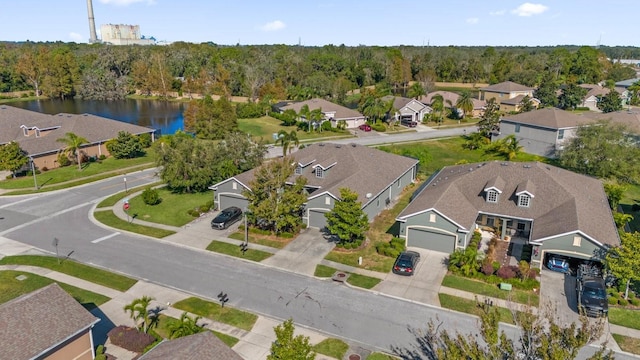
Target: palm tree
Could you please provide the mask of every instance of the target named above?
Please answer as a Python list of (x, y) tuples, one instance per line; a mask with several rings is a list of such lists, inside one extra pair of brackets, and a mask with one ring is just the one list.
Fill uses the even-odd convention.
[(442, 95), (440, 94), (439, 94), (432, 96), (431, 107), (436, 114), (437, 112), (437, 117), (436, 121), (439, 123), (441, 120), (443, 115), (444, 109), (444, 99)]
[(299, 141), (297, 137), (297, 132), (293, 129), (289, 134), (284, 130), (280, 130), (277, 135), (278, 137), (275, 144), (281, 143), (283, 150), (283, 157), (286, 157), (287, 152), (291, 153), (291, 149), (295, 146), (296, 148), (299, 144)]
[(456, 107), (464, 111), (464, 116), (467, 117), (471, 114), (472, 114), (474, 106), (473, 101), (469, 92), (467, 91), (463, 91), (459, 97), (456, 103)]
[(511, 160), (517, 156), (519, 152), (524, 148), (520, 145), (518, 140), (516, 139), (515, 135), (509, 135), (502, 140), (504, 143), (504, 153), (507, 156), (508, 160)]
[(202, 318), (198, 316), (194, 318), (190, 317), (187, 312), (183, 312), (180, 318), (173, 322), (168, 325), (168, 329), (170, 334), (170, 338), (173, 339), (191, 335), (198, 333), (203, 331), (203, 327), (196, 323)]
[[(154, 298), (148, 296), (144, 296), (141, 298), (134, 299), (131, 303), (124, 306), (124, 311), (130, 313), (130, 318), (134, 320), (135, 326), (140, 329), (141, 328), (145, 333), (149, 331), (149, 326), (152, 321), (149, 310), (149, 306), (154, 299)], [(138, 320), (142, 320), (142, 324), (138, 325)]]
[(418, 82), (414, 82), (410, 88), (408, 92), (409, 97), (417, 100), (420, 96), (425, 95), (425, 91), (423, 85)]
[(78, 164), (79, 170), (82, 170), (81, 165), (80, 147), (84, 144), (86, 144), (89, 142), (86, 138), (79, 136), (71, 132), (65, 133), (65, 137), (55, 140), (58, 142), (64, 143), (66, 146), (64, 150), (69, 155), (76, 158)]

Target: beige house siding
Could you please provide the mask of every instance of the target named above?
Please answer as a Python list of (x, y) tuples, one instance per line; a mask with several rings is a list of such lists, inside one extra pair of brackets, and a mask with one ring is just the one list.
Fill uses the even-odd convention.
[(41, 358), (44, 360), (93, 360), (93, 354), (91, 342), (91, 332), (87, 330), (86, 332), (67, 343), (63, 344), (57, 349), (53, 350), (53, 352)]
[[(48, 169), (53, 169), (59, 167), (57, 159), (58, 157), (58, 153), (51, 153), (33, 157), (34, 165), (37, 169), (41, 169), (45, 167)], [(83, 147), (81, 149), (81, 154), (85, 155), (89, 157), (99, 157), (100, 155), (104, 155), (108, 157), (110, 154), (105, 145), (105, 143), (101, 143)], [(61, 148), (60, 152), (64, 151)]]

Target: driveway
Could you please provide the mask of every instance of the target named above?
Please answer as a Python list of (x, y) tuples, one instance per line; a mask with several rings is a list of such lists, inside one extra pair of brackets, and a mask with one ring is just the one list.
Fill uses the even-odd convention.
[(329, 252), (334, 248), (335, 244), (329, 237), (325, 237), (318, 229), (308, 228), (299, 235), (295, 239), (282, 249), (278, 250), (274, 255), (269, 258), (262, 261), (261, 263), (298, 273), (313, 275), (315, 272), (316, 265), (320, 263)]
[(444, 261), (448, 258), (449, 254), (418, 248), (408, 248), (408, 250), (420, 252), (421, 258), (414, 275), (410, 276), (397, 275), (391, 272), (386, 275), (384, 280), (372, 289), (383, 293), (423, 303), (440, 306), (438, 295), (439, 289), (443, 279), (446, 274), (447, 269)]
[(576, 279), (575, 276), (567, 275), (561, 273), (543, 269), (541, 273), (540, 304), (540, 310), (544, 312), (549, 310), (555, 312), (554, 316), (560, 324), (567, 325), (574, 322), (579, 323), (579, 317), (577, 309)]

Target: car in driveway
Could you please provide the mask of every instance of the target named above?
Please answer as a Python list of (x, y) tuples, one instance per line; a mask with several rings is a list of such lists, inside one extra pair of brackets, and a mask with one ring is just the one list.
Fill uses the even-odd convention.
[(570, 267), (568, 259), (559, 256), (551, 255), (547, 257), (546, 267), (550, 270), (567, 274), (570, 273)]
[(366, 132), (370, 132), (372, 129), (370, 125), (368, 124), (363, 124), (358, 127), (358, 128), (363, 131)]
[(393, 273), (401, 275), (405, 275), (409, 276), (413, 275), (416, 269), (417, 265), (420, 260), (420, 253), (413, 251), (403, 251), (397, 258), (392, 269)]
[(228, 207), (220, 212), (211, 222), (211, 227), (214, 229), (225, 229), (234, 223), (240, 220), (242, 216), (242, 210), (237, 207)]

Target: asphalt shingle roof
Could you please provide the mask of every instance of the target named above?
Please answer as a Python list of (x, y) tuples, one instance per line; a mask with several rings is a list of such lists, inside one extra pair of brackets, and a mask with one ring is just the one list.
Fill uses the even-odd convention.
[(544, 108), (513, 115), (508, 115), (503, 117), (502, 121), (507, 121), (513, 123), (527, 124), (552, 129), (556, 129), (571, 128), (590, 123), (593, 123), (593, 120), (570, 112), (555, 108)]
[[(619, 239), (602, 183), (597, 179), (538, 162), (520, 163), (494, 161), (485, 163), (469, 164), (445, 167), (433, 178), (431, 182), (399, 215), (399, 220), (429, 209), (435, 209), (467, 230), (474, 224), (479, 212), (534, 220), (531, 235), (531, 241), (543, 239), (556, 235), (578, 231), (603, 244), (614, 246), (619, 244)], [(497, 176), (505, 181), (497, 203), (486, 202), (484, 190), (488, 184), (495, 184)], [(529, 207), (518, 207), (515, 193), (525, 188), (534, 194)]]
[(323, 99), (317, 98), (308, 100), (294, 103), (280, 107), (281, 110), (285, 110), (292, 109), (298, 114), (304, 105), (308, 105), (309, 110), (314, 110), (320, 108), (323, 113), (330, 112), (335, 112), (334, 119), (338, 120), (363, 117), (363, 115), (357, 111), (345, 107), (328, 101)]
[(90, 327), (99, 321), (58, 285), (54, 283), (0, 305), (0, 359), (22, 360), (35, 358), (51, 347), (58, 345), (72, 336)]
[(204, 331), (200, 333), (176, 339), (164, 341), (140, 357), (139, 360), (168, 360), (172, 359), (189, 360), (242, 360), (243, 358), (236, 353), (219, 339), (211, 331)]

